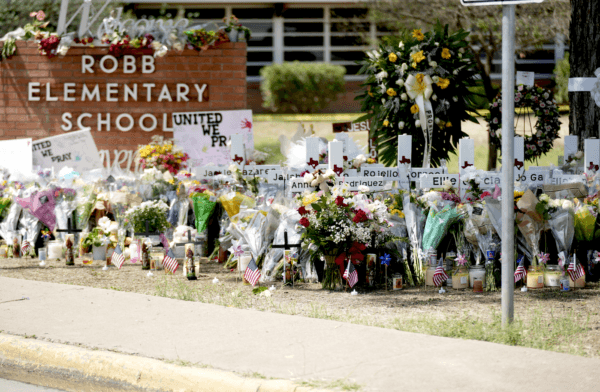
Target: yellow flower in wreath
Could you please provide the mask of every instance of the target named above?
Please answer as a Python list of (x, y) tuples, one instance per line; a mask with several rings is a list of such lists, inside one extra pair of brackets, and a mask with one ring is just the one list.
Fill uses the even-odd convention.
[(447, 128), (448, 128), (452, 127), (452, 123), (449, 121), (447, 122), (445, 123), (447, 124), (445, 124)]
[(389, 122), (387, 119), (383, 121), (383, 126), (385, 127), (389, 126)]
[(413, 65), (412, 63), (413, 68), (416, 68), (416, 64), (426, 59), (426, 58), (424, 55), (422, 50), (420, 51), (415, 53), (411, 55), (411, 57), (413, 60)]
[(441, 57), (445, 59), (449, 59), (451, 58), (451, 54), (448, 48), (443, 48), (442, 50)]
[(411, 108), (410, 110), (412, 114), (415, 114), (419, 112), (419, 106), (416, 104), (414, 104)]
[(388, 88), (387, 91), (386, 91), (389, 96), (393, 97), (397, 95), (397, 92), (392, 88)]
[(422, 33), (421, 29), (414, 29), (412, 33), (412, 37), (418, 40), (418, 41), (422, 41), (425, 39), (425, 35)]
[(396, 54), (394, 53), (390, 53), (388, 57), (389, 61), (393, 63), (395, 63), (396, 62), (398, 58)]
[(450, 82), (450, 80), (446, 78), (440, 78), (438, 83), (437, 84), (441, 89), (445, 89), (449, 86)]

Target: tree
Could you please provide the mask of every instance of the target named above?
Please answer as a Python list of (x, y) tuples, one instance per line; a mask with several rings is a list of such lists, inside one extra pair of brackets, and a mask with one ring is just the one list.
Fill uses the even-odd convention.
[[(493, 60), (497, 54), (501, 52), (502, 38), (502, 8), (496, 5), (484, 6), (463, 6), (459, 0), (369, 0), (370, 15), (376, 22), (387, 25), (389, 29), (411, 29), (434, 25), (438, 19), (443, 24), (448, 24), (451, 30), (465, 29), (471, 32), (468, 45), (475, 54), (485, 96), (490, 101), (495, 97), (498, 91), (492, 84), (491, 75), (493, 68)], [(516, 7), (516, 49), (522, 56), (551, 41), (559, 34), (568, 37), (569, 33), (568, 27), (570, 11), (569, 0), (546, 0), (540, 4), (527, 4)], [(495, 167), (497, 152), (494, 146), (489, 145), (490, 153), (488, 164), (489, 169)], [(590, 47), (599, 41), (587, 41)], [(587, 0), (571, 0), (584, 4)], [(596, 56), (591, 49), (587, 54)], [(588, 4), (587, 8), (598, 7)]]
[[(594, 77), (594, 72), (599, 65), (598, 46), (600, 39), (600, 5), (597, 1), (577, 0), (571, 0), (572, 14), (570, 28), (570, 55), (569, 59), (570, 69), (570, 77)], [(569, 92), (570, 108), (570, 123), (569, 130), (571, 135), (578, 135), (580, 147), (582, 150), (584, 138), (599, 137), (598, 124), (600, 120), (600, 109), (596, 104), (590, 93), (584, 92)]]

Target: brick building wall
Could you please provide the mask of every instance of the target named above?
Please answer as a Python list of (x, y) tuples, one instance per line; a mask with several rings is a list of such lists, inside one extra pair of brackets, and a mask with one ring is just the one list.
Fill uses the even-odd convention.
[(147, 144), (153, 135), (174, 136), (168, 129), (172, 126), (171, 112), (247, 109), (246, 60), (246, 43), (226, 43), (202, 52), (187, 49), (182, 52), (171, 51), (163, 58), (154, 58), (151, 54), (138, 51), (129, 53), (127, 58), (117, 58), (116, 69), (114, 59), (108, 58), (108, 47), (72, 47), (64, 57), (49, 58), (39, 55), (36, 42), (20, 41), (14, 57), (0, 63), (0, 140), (30, 137), (34, 140), (78, 130), (78, 119), (82, 126), (90, 128), (98, 149), (110, 154), (110, 160), (114, 162), (116, 152), (124, 150), (135, 151), (140, 144)]

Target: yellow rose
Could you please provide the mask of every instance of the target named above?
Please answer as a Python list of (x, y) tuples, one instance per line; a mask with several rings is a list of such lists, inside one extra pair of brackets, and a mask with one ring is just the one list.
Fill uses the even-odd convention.
[(442, 50), (441, 57), (445, 59), (450, 59), (451, 57), (451, 56), (450, 52), (448, 48), (443, 48)]
[(393, 63), (395, 63), (396, 62), (398, 58), (396, 54), (394, 53), (390, 53), (388, 57), (389, 61)]
[(368, 94), (371, 98), (372, 97), (374, 96), (372, 92), (369, 91)]
[(389, 125), (389, 121), (387, 119), (383, 121), (383, 126), (386, 127)]
[(445, 89), (449, 86), (450, 82), (450, 80), (445, 78), (439, 78), (439, 82), (437, 84), (441, 89)]
[(419, 112), (419, 108), (417, 104), (414, 104), (410, 109), (411, 113), (414, 114), (418, 113)]
[(405, 213), (404, 215), (403, 211), (399, 211), (397, 215), (401, 218), (405, 218)]
[(388, 90), (386, 91), (388, 95), (392, 97), (397, 95), (397, 92), (392, 88), (388, 88)]
[(419, 41), (423, 41), (425, 38), (424, 34), (422, 33), (421, 29), (414, 29), (412, 33), (412, 37), (418, 40)]
[(452, 123), (449, 121), (445, 123), (446, 127), (452, 127)]
[(411, 55), (412, 60), (413, 58), (413, 67), (417, 68), (414, 66), (415, 62), (417, 64), (422, 61), (426, 59), (426, 58), (424, 55), (422, 50), (420, 51), (415, 53)]

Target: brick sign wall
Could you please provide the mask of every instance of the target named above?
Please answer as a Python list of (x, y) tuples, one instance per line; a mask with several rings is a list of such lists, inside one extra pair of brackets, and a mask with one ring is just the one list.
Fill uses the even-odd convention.
[(151, 53), (134, 52), (119, 58), (108, 56), (108, 47), (72, 47), (64, 57), (47, 58), (38, 54), (36, 42), (17, 42), (17, 52), (13, 57), (0, 63), (0, 140), (28, 137), (36, 139), (89, 128), (106, 164), (134, 167), (133, 154), (139, 145), (148, 143), (153, 135), (173, 137), (171, 113), (182, 111), (200, 111), (246, 109), (247, 105), (246, 64), (246, 43), (227, 43), (203, 52), (188, 50), (181, 52), (171, 51), (163, 58), (154, 58)]

